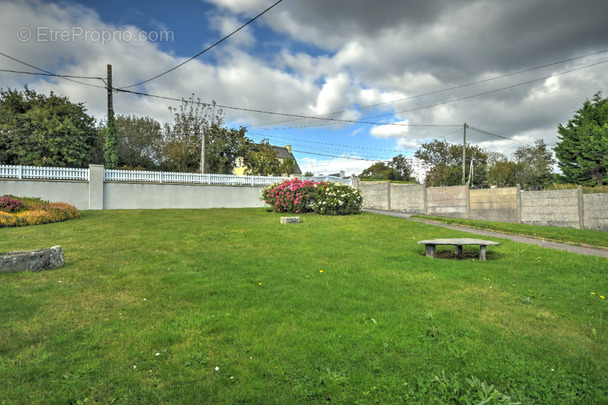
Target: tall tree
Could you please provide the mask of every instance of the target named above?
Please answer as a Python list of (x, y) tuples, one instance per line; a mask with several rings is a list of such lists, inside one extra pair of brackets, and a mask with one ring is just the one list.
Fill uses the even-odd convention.
[(73, 167), (86, 167), (91, 163), (96, 150), (98, 140), (95, 125), (95, 120), (87, 114), (83, 103), (71, 103), (67, 97), (58, 96), (51, 92), (49, 96), (37, 93), (25, 87), (22, 92), (10, 89), (0, 91), (0, 163), (20, 165)]
[(537, 188), (543, 189), (553, 182), (553, 167), (555, 160), (552, 153), (549, 149), (547, 144), (541, 139), (536, 141), (534, 146), (522, 146), (517, 149), (514, 155), (517, 163), (515, 181), (523, 187), (528, 189)]
[(602, 99), (599, 92), (590, 100), (586, 100), (583, 105), (568, 122), (566, 126), (558, 125), (559, 141), (554, 150), (558, 160), (558, 165), (562, 172), (562, 182), (586, 185), (597, 185), (608, 184), (608, 99)]

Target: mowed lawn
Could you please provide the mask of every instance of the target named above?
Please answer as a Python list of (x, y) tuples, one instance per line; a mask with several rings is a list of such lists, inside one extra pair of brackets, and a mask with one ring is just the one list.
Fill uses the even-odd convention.
[(608, 299), (608, 259), (583, 256), (495, 239), (502, 245), (488, 247), (488, 261), (472, 260), (477, 248), (470, 247), (468, 260), (429, 259), (417, 241), (431, 238), (466, 237), (466, 233), (369, 213), (343, 217), (302, 215), (302, 224), (279, 224), (279, 216), (262, 209), (221, 209), (213, 210), (144, 210), (83, 212), (82, 219), (33, 227), (0, 229), (0, 251), (27, 250), (62, 245), (67, 265), (48, 272), (0, 274), (0, 403), (123, 404), (250, 403), (477, 403), (485, 398), (524, 403), (608, 403)]

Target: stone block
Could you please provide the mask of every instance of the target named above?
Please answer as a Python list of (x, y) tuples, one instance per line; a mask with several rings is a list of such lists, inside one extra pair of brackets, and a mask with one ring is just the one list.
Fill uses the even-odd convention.
[(0, 272), (19, 272), (30, 271), (34, 272), (55, 269), (65, 264), (65, 257), (61, 246), (56, 246), (51, 248), (32, 251), (20, 251), (5, 253), (0, 256)]
[(300, 217), (281, 217), (280, 219), (280, 223), (282, 224), (293, 223), (300, 223), (301, 221)]

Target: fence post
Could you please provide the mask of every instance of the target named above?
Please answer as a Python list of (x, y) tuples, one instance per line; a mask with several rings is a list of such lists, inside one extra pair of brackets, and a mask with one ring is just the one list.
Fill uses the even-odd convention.
[(578, 195), (578, 207), (579, 225), (579, 229), (584, 229), (584, 201), (583, 197), (582, 186), (578, 185), (577, 189)]
[(522, 222), (522, 212), (521, 193), (521, 186), (522, 185), (518, 184), (516, 186), (517, 200), (516, 198), (517, 203), (518, 217), (518, 221), (517, 223), (521, 224)]
[(18, 176), (19, 179), (23, 179), (23, 166), (18, 166), (19, 175)]
[(89, 210), (104, 210), (104, 165), (90, 165), (89, 170)]

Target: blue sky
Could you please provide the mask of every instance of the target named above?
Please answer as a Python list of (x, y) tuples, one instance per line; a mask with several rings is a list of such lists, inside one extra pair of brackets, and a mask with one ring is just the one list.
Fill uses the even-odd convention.
[[(366, 1), (338, 0), (284, 0), (255, 22), (205, 54), (170, 73), (132, 90), (163, 96), (187, 99), (193, 93), (204, 102), (214, 101), (229, 108), (225, 109), (228, 126), (246, 126), (252, 140), (268, 139), (274, 145), (291, 144), (302, 170), (317, 173), (358, 173), (376, 160), (387, 160), (400, 153), (410, 157), (421, 144), (438, 138), (461, 143), (463, 122), (490, 133), (468, 131), (467, 140), (490, 151), (511, 155), (517, 147), (542, 139), (552, 146), (557, 142), (557, 124), (565, 123), (585, 101), (608, 84), (608, 27), (605, 23), (608, 5), (605, 1), (537, 0), (498, 2), (492, 0)], [(113, 64), (115, 88), (134, 84), (176, 66), (225, 36), (275, 2), (264, 0), (206, 0), (161, 2), (14, 0), (0, 0), (0, 52), (54, 73), (87, 76), (105, 76), (105, 65)], [(105, 90), (59, 79), (0, 72), (0, 87), (22, 88), (26, 84), (37, 91), (62, 93), (77, 102), (85, 102), (91, 114), (101, 121), (105, 118)], [(168, 108), (179, 103), (121, 93), (115, 95), (115, 112), (170, 120)], [(0, 69), (34, 70), (13, 60), (0, 56)], [(250, 110), (341, 120), (299, 119)], [(90, 84), (104, 85), (91, 79)]]

